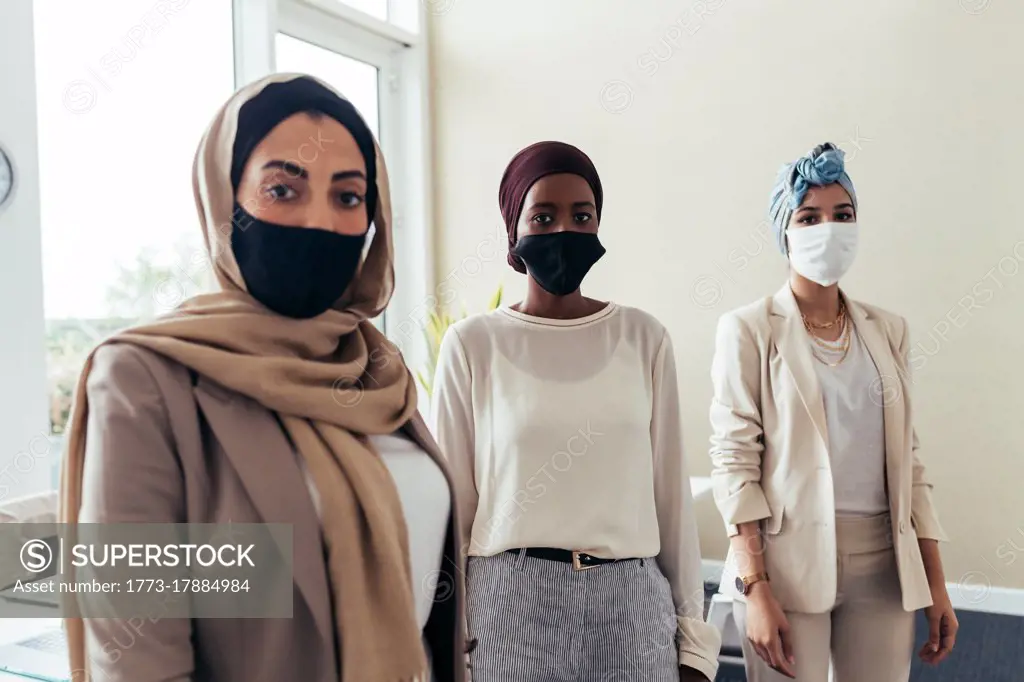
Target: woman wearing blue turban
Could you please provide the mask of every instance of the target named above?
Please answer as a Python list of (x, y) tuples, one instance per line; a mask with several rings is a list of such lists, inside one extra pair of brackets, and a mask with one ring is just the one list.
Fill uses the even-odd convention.
[(947, 540), (935, 512), (912, 421), (906, 319), (847, 297), (837, 284), (854, 260), (859, 233), (857, 197), (840, 149), (827, 142), (782, 169), (771, 197), (770, 214), (779, 250), (790, 259), (789, 281), (774, 295), (724, 315), (719, 321), (713, 367), (714, 396), (711, 408), (714, 497), (732, 538), (721, 590), (733, 596), (737, 625), (746, 635), (743, 642), (748, 681), (775, 682), (788, 677), (808, 682), (827, 680), (830, 661), (836, 682), (905, 682), (909, 679), (914, 639), (914, 610), (926, 609), (931, 635), (919, 654), (924, 662), (939, 663), (953, 648), (958, 624), (946, 588), (937, 542)]

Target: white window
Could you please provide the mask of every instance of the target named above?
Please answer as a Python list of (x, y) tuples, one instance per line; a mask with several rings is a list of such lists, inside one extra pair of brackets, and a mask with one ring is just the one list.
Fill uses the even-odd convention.
[(388, 0), (337, 0), (353, 8), (364, 12), (376, 18), (387, 21), (389, 17), (388, 6)]
[(65, 423), (76, 378), (87, 350), (118, 328), (169, 311), (187, 297), (205, 288), (208, 270), (192, 192), (191, 171), (195, 147), (213, 113), (234, 90), (231, 0), (207, 0), (202, 3), (168, 3), (160, 14), (151, 0), (106, 0), (102, 13), (91, 3), (35, 1), (35, 41), (44, 299), (52, 430), (59, 433)]
[(297, 72), (306, 73), (321, 79), (334, 87), (346, 97), (360, 112), (375, 136), (380, 140), (380, 98), (378, 90), (380, 79), (379, 67), (318, 46), (283, 33), (278, 33), (275, 40), (276, 70), (283, 72)]
[(0, 108), (0, 147), (15, 166), (16, 193), (0, 210), (0, 308), (5, 328), (0, 340), (0, 500), (54, 487), (59, 466), (60, 440), (76, 379), (88, 349), (114, 330), (171, 309), (183, 299), (211, 285), (191, 188), (191, 167), (196, 144), (215, 111), (237, 86), (274, 71), (304, 71), (325, 80), (351, 99), (380, 140), (391, 172), (395, 220), (397, 291), (386, 316), (386, 328), (414, 365), (422, 357), (421, 320), (432, 301), (427, 295), (431, 275), (428, 233), (425, 46), (415, 30), (425, 9), (415, 0), (160, 0), (105, 0), (103, 9), (73, 0), (14, 0), (0, 23), (0, 62), (22, 66), (0, 72), (0, 89), (20, 106)]

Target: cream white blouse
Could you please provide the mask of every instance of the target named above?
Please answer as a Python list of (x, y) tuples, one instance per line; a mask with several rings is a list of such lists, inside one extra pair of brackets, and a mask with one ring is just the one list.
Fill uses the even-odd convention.
[(611, 303), (593, 315), (571, 320), (539, 318), (504, 308), (455, 323), (443, 339), (434, 381), (432, 411), (435, 434), (450, 467), (471, 556), (490, 556), (515, 547), (550, 547), (584, 551), (602, 558), (654, 557), (671, 585), (680, 625), (680, 662), (714, 677), (721, 638), (716, 629), (703, 621), (704, 599), (699, 542), (682, 442), (676, 369), (671, 342), (665, 328), (647, 312)]

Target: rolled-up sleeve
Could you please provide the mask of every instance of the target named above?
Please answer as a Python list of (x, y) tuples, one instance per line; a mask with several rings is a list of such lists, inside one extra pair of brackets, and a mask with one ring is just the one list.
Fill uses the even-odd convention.
[(704, 597), (699, 539), (687, 466), (683, 450), (677, 375), (671, 340), (665, 333), (653, 367), (653, 410), (651, 424), (651, 435), (655, 469), (655, 498), (661, 547), (657, 562), (671, 587), (676, 610), (679, 663), (703, 673), (710, 681), (716, 678), (721, 641), (719, 630), (704, 620)]
[[(948, 537), (940, 523), (932, 498), (932, 485), (927, 478), (925, 468), (920, 456), (919, 443), (916, 429), (912, 427), (912, 479), (911, 522), (919, 539), (929, 539), (939, 541), (948, 541)], [(909, 335), (909, 326), (905, 319), (901, 318), (902, 330), (899, 350), (908, 378), (911, 368), (909, 361), (910, 340)]]
[(712, 478), (714, 498), (730, 536), (737, 534), (739, 524), (771, 517), (771, 512), (760, 483), (763, 446), (763, 432), (759, 399), (760, 371), (759, 353), (750, 329), (736, 314), (728, 313), (720, 318), (717, 328), (715, 351), (712, 363), (713, 397), (710, 410), (712, 432), (710, 454), (713, 464)]

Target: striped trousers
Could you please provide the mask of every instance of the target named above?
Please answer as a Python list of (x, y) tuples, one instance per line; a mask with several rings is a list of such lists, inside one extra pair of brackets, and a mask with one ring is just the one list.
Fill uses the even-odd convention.
[(586, 571), (574, 571), (570, 564), (527, 556), (519, 550), (488, 557), (470, 557), (467, 570), (468, 624), (471, 636), (479, 643), (470, 655), (472, 682), (679, 682), (679, 672), (676, 617), (670, 586), (653, 559), (633, 560), (598, 566)]

